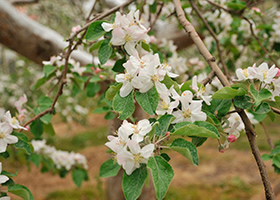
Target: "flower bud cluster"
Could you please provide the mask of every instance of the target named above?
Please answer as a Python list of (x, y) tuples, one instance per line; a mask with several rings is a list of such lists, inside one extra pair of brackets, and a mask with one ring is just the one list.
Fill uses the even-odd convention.
[(54, 147), (47, 145), (46, 144), (46, 140), (32, 140), (31, 143), (33, 145), (34, 149), (34, 153), (45, 156), (53, 161), (57, 169), (61, 169), (64, 168), (69, 171), (72, 168), (76, 166), (81, 166), (85, 169), (89, 169), (88, 168), (87, 162), (85, 156), (82, 155), (78, 153), (64, 151), (58, 150)]
[[(141, 163), (147, 163), (149, 157), (153, 156), (154, 144), (144, 144), (143, 140), (146, 134), (150, 132), (152, 128), (149, 120), (145, 119), (141, 120), (136, 124), (129, 123), (128, 121), (124, 120), (123, 123), (117, 132), (117, 137), (112, 136), (108, 136), (109, 143), (108, 141), (105, 145), (113, 151), (116, 156), (115, 157), (119, 165), (121, 165), (129, 176), (135, 169), (139, 168)], [(139, 146), (143, 146), (142, 148)]]

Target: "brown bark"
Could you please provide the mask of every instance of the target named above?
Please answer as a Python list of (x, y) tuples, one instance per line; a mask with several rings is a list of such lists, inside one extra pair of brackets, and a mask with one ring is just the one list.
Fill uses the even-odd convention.
[[(68, 42), (64, 42), (63, 36), (31, 19), (27, 16), (18, 12), (15, 8), (6, 1), (0, 1), (0, 42), (9, 48), (37, 63), (42, 65), (42, 61), (47, 60), (52, 56), (62, 52), (64, 48), (68, 46)], [(76, 50), (72, 55), (72, 58), (84, 65), (92, 62), (92, 56), (88, 53)]]

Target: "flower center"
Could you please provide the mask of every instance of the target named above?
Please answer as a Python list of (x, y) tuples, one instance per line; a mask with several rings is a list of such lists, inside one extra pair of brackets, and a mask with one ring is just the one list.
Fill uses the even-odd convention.
[(188, 109), (187, 109), (183, 111), (183, 117), (186, 118), (190, 118), (191, 114), (191, 111)]
[(126, 34), (124, 38), (125, 42), (128, 42), (132, 40), (131, 36), (127, 34)]
[(266, 77), (267, 73), (267, 71), (265, 70), (261, 70), (262, 73), (264, 78)]
[(137, 125), (134, 125), (132, 126), (134, 130), (133, 133), (135, 134), (139, 134), (140, 131), (139, 130)]
[(243, 74), (247, 79), (248, 75), (248, 70), (247, 69), (243, 69), (242, 74), (243, 72)]
[(151, 78), (154, 82), (158, 82), (159, 80), (159, 76), (155, 74), (155, 76), (154, 74)]
[(126, 73), (125, 75), (125, 79), (129, 81), (133, 78), (129, 73)]
[(143, 155), (142, 157), (140, 153), (136, 154), (133, 154), (134, 159), (135, 163), (136, 164), (140, 164), (142, 159), (143, 159)]
[(0, 134), (0, 138), (2, 139), (5, 138), (5, 135), (2, 131)]
[(168, 105), (166, 101), (162, 101), (164, 102), (161, 102), (160, 107), (165, 110), (168, 110)]
[(11, 122), (13, 125), (17, 123), (17, 119), (14, 117), (13, 117)]

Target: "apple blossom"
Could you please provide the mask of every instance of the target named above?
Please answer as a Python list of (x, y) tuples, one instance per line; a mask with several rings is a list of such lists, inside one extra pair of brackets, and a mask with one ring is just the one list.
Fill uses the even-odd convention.
[(129, 140), (129, 136), (131, 133), (129, 129), (128, 131), (126, 126), (122, 126), (117, 130), (118, 137), (115, 137), (110, 135), (106, 138), (110, 141), (104, 144), (116, 153), (119, 153), (121, 151), (126, 147), (127, 143)]
[(194, 76), (192, 79), (192, 83), (191, 87), (196, 93), (196, 95), (197, 97), (202, 99), (207, 105), (210, 105), (210, 102), (212, 98), (210, 97), (212, 96), (203, 96), (203, 93), (207, 92), (206, 91), (204, 85), (201, 84), (200, 88), (199, 86), (198, 88), (197, 80), (197, 76)]
[(227, 139), (230, 143), (232, 143), (236, 141), (238, 139), (233, 135), (229, 135)]
[(205, 121), (207, 117), (207, 116), (202, 110), (201, 112), (202, 105), (202, 101), (198, 100), (193, 100), (190, 104), (188, 103), (185, 104), (184, 102), (182, 105), (182, 110), (178, 110), (174, 112), (173, 111), (173, 116), (177, 118), (171, 123), (177, 123), (185, 121), (192, 121), (190, 122), (199, 121)]
[(139, 168), (141, 163), (147, 163), (149, 157), (153, 156), (154, 146), (154, 144), (149, 144), (145, 146), (141, 149), (138, 142), (137, 142), (133, 140), (129, 140), (127, 144), (129, 151), (126, 149), (117, 154), (117, 161), (119, 165), (122, 165), (123, 169), (126, 171), (127, 175), (131, 175), (133, 171), (137, 168)]
[(13, 129), (9, 124), (8, 122), (4, 122), (0, 123), (0, 153), (1, 153), (5, 152), (8, 144), (13, 144), (18, 142), (18, 138), (15, 136), (11, 135), (11, 134), (13, 130)]
[(27, 128), (25, 128), (21, 126), (20, 126), (19, 122), (16, 118), (11, 116), (10, 111), (7, 111), (4, 116), (4, 118), (9, 124), (12, 128), (17, 129), (22, 129), (27, 130)]
[(278, 68), (277, 67), (276, 69), (274, 64), (271, 68), (269, 68), (267, 63), (263, 62), (262, 64), (257, 67), (254, 65), (253, 67), (249, 68), (248, 69), (248, 73), (254, 78), (266, 83), (270, 84), (275, 76), (278, 72)]

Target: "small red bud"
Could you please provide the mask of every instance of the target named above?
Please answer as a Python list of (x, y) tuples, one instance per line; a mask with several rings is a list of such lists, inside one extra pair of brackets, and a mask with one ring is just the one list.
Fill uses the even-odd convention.
[(236, 141), (238, 139), (233, 135), (229, 135), (227, 139), (228, 141), (232, 143)]
[(101, 69), (97, 67), (94, 72), (97, 74), (102, 71)]
[(99, 75), (99, 78), (101, 79), (105, 78), (101, 75)]

